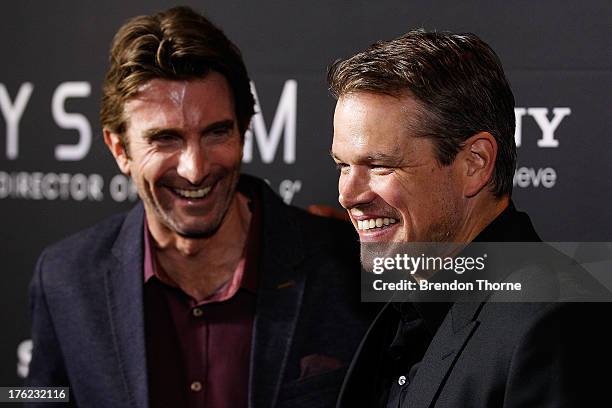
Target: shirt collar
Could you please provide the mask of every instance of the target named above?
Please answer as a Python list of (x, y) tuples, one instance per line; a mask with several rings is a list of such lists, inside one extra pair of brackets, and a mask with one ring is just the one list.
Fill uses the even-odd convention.
[(480, 232), (473, 242), (540, 242), (541, 240), (534, 228), (529, 216), (525, 213), (517, 210), (511, 199), (508, 206), (490, 223)]

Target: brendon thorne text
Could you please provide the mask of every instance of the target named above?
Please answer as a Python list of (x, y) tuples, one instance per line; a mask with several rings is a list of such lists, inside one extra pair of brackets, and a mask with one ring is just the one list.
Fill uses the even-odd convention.
[(418, 282), (406, 279), (396, 282), (386, 282), (379, 279), (373, 281), (373, 288), (377, 291), (467, 291), (520, 291), (522, 287), (521, 283), (499, 282), (493, 282), (484, 279), (476, 280), (473, 282), (460, 282), (456, 280), (449, 282), (430, 282), (424, 279)]

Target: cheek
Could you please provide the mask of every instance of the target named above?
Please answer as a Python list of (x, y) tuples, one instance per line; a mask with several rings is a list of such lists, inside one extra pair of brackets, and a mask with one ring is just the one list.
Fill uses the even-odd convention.
[(432, 190), (432, 195), (434, 195), (438, 201), (442, 201), (448, 204), (454, 203), (462, 197), (462, 186), (459, 178), (450, 170), (441, 171), (434, 180), (436, 180), (435, 184), (436, 188)]
[(372, 190), (383, 200), (389, 205), (401, 212), (405, 209), (406, 203), (410, 201), (411, 193), (408, 183), (395, 173), (384, 176), (379, 176), (374, 178), (371, 184), (372, 186)]
[(147, 181), (153, 182), (173, 167), (176, 168), (175, 154), (155, 152), (151, 151), (142, 155), (137, 162), (135, 162), (133, 175), (138, 174), (138, 177)]
[(241, 162), (242, 158), (242, 144), (228, 144), (230, 145), (216, 146), (209, 150), (210, 162), (218, 164), (224, 167), (231, 168), (239, 166)]

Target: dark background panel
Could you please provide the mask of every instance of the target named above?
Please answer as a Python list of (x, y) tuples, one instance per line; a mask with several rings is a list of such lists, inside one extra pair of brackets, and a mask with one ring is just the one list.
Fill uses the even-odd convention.
[[(554, 134), (560, 145), (555, 148), (538, 148), (541, 130), (531, 116), (523, 116), (518, 166), (538, 170), (552, 168), (558, 176), (553, 187), (533, 186), (515, 189), (514, 197), (518, 207), (529, 212), (544, 239), (552, 241), (610, 241), (612, 223), (607, 204), (612, 197), (612, 165), (608, 157), (612, 147), (609, 91), (612, 77), (612, 56), (609, 45), (612, 4), (608, 1), (476, 2), (377, 1), (318, 1), (303, 2), (269, 1), (189, 1), (183, 2), (207, 14), (241, 48), (256, 87), (268, 132), (274, 118), (285, 81), (297, 80), (296, 131), (296, 162), (284, 163), (282, 142), (272, 163), (263, 163), (257, 148), (253, 152), (253, 161), (244, 165), (244, 171), (267, 178), (276, 190), (295, 188), (291, 202), (303, 207), (313, 202), (337, 206), (337, 175), (329, 155), (332, 136), (333, 99), (328, 95), (325, 79), (326, 68), (335, 58), (346, 57), (380, 39), (389, 39), (414, 28), (475, 32), (498, 52), (515, 92), (517, 108), (571, 108), (571, 114), (563, 119)], [(104, 179), (104, 200), (40, 200), (0, 197), (0, 249), (3, 283), (0, 287), (0, 322), (2, 329), (0, 348), (0, 385), (18, 385), (21, 381), (17, 374), (17, 349), (20, 342), (30, 337), (26, 290), (38, 255), (45, 246), (117, 212), (129, 209), (134, 201), (116, 202), (108, 192), (109, 182), (119, 172), (102, 143), (98, 115), (101, 82), (107, 66), (107, 54), (113, 34), (127, 18), (177, 5), (169, 1), (93, 2), (71, 0), (59, 2), (24, 1), (4, 3), (0, 15), (0, 83), (6, 87), (12, 101), (25, 81), (35, 86), (19, 125), (19, 156), (12, 161), (6, 157), (6, 122), (0, 116), (0, 175), (24, 172), (96, 175)], [(51, 102), (58, 85), (70, 81), (83, 81), (92, 85), (89, 97), (67, 99), (65, 111), (83, 114), (92, 128), (93, 143), (87, 155), (80, 161), (57, 161), (54, 156), (55, 145), (74, 142), (79, 138), (76, 130), (59, 128), (53, 119)]]

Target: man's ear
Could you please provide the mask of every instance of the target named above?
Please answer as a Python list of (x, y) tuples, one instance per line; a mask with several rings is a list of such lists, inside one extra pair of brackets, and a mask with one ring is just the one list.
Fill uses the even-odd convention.
[(488, 132), (480, 132), (467, 139), (458, 155), (463, 164), (462, 169), (464, 181), (464, 196), (468, 197), (472, 197), (476, 195), (491, 182), (493, 177), (498, 148), (495, 138)]
[(119, 135), (105, 128), (103, 131), (105, 143), (114, 157), (121, 172), (128, 176), (130, 175), (129, 162), (130, 158), (123, 142)]

